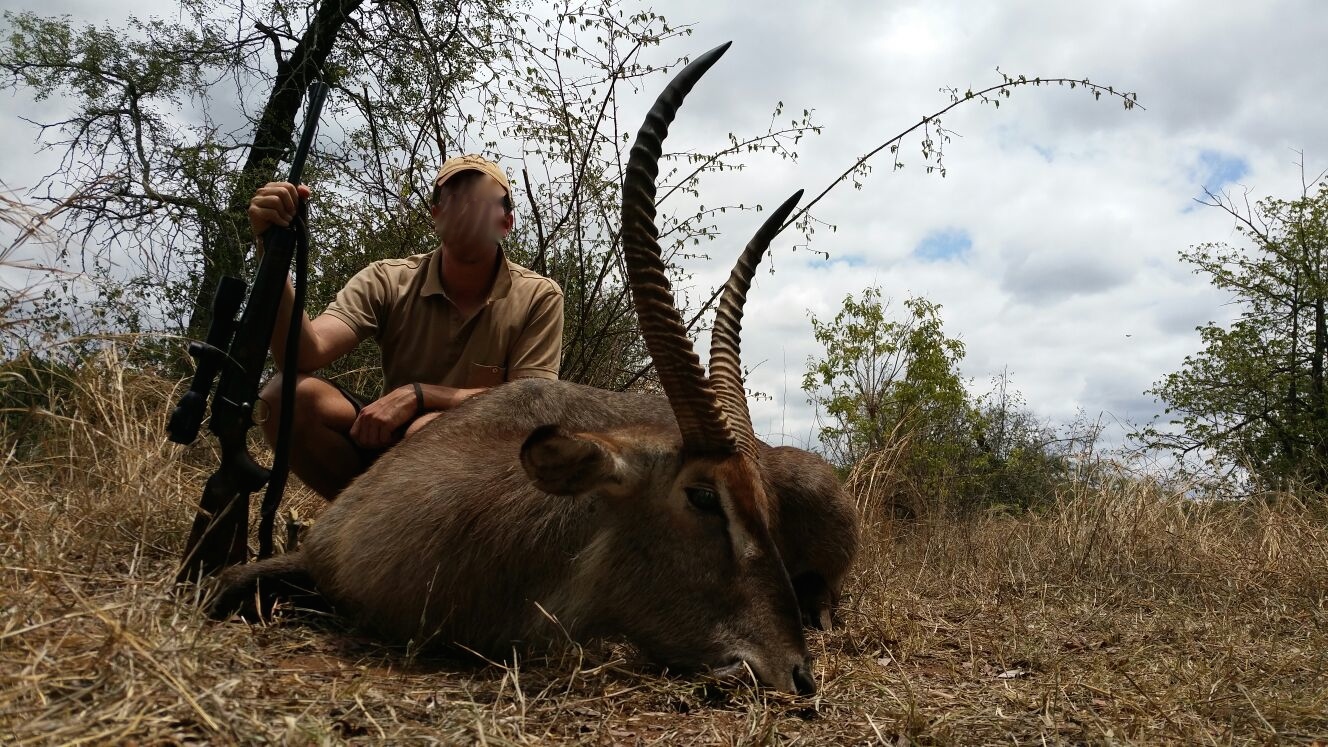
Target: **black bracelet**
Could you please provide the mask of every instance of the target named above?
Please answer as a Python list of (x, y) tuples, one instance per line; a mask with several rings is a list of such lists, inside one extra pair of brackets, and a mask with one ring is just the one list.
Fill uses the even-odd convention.
[(417, 406), (416, 415), (420, 414), (424, 409), (424, 397), (421, 385), (417, 382), (412, 384), (415, 394)]

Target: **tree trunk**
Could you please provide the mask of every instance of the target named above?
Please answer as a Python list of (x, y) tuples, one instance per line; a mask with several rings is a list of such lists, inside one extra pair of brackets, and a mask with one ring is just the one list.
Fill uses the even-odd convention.
[(363, 0), (329, 0), (319, 6), (312, 21), (293, 50), (278, 63), (271, 94), (259, 118), (250, 150), (231, 194), (226, 211), (220, 218), (212, 244), (203, 248), (203, 270), (194, 294), (194, 306), (189, 325), (188, 335), (197, 339), (204, 337), (211, 321), (211, 299), (220, 278), (227, 275), (241, 276), (250, 236), (246, 212), (249, 199), (259, 186), (276, 178), (275, 169), (284, 154), (293, 147), (295, 123), (309, 83), (322, 73), (324, 64), (348, 18), (357, 10)]
[(1324, 373), (1325, 356), (1328, 352), (1328, 323), (1325, 318), (1325, 300), (1317, 291), (1314, 303), (1314, 340), (1311, 364), (1311, 401), (1309, 423), (1314, 463), (1311, 472), (1314, 476), (1315, 488), (1322, 489), (1328, 486), (1328, 400), (1325, 396)]

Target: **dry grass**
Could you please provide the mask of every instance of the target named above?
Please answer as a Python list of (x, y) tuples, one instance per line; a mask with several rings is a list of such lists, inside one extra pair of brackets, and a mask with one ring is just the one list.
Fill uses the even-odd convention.
[(804, 700), (659, 676), (613, 645), (507, 666), (419, 660), (361, 639), (327, 620), (256, 627), (202, 621), (191, 599), (176, 599), (168, 583), (211, 453), (207, 444), (182, 451), (162, 438), (165, 413), (178, 392), (159, 381), (122, 376), (110, 360), (82, 367), (44, 410), (30, 413), (27, 439), (40, 432), (38, 448), (11, 453), (15, 432), (0, 434), (7, 454), (0, 473), (0, 743), (330, 743), (354, 742), (827, 743), (1257, 743), (1307, 741), (1328, 736), (1328, 572), (1328, 515), (1291, 497), (1257, 506), (1195, 506), (1141, 482), (1120, 479), (1064, 497), (1059, 507), (1040, 517), (993, 517), (952, 525), (878, 526), (851, 585), (843, 629), (813, 639), (820, 694)]

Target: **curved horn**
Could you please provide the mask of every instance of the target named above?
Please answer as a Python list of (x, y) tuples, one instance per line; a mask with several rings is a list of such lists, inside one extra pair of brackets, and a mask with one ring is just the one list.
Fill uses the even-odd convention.
[(742, 380), (740, 357), (740, 337), (744, 303), (756, 269), (771, 240), (778, 234), (785, 221), (804, 193), (800, 189), (776, 209), (761, 226), (741, 253), (722, 292), (712, 330), (709, 364), (709, 378), (732, 427), (739, 450), (756, 459), (755, 439)]
[(709, 51), (686, 66), (661, 93), (647, 115), (630, 152), (622, 198), (622, 243), (635, 309), (645, 342), (681, 431), (685, 449), (696, 452), (733, 453), (736, 447), (733, 433), (693, 349), (676, 306), (660, 252), (655, 216), (656, 181), (663, 140), (680, 104), (698, 80), (729, 48), (731, 41)]

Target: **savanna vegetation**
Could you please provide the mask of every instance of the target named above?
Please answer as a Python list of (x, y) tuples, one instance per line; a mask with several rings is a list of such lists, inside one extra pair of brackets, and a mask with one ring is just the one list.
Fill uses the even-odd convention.
[[(318, 198), (310, 309), (317, 310), (365, 262), (418, 251), (430, 241), (424, 190), (443, 156), (480, 150), (515, 165), (519, 227), (508, 248), (516, 260), (557, 279), (567, 294), (564, 377), (614, 390), (656, 386), (623, 280), (616, 222), (624, 152), (636, 123), (618, 121), (625, 88), (657, 89), (672, 68), (644, 64), (641, 50), (659, 47), (682, 59), (691, 28), (610, 0), (575, 3), (334, 2), (183, 4), (179, 16), (96, 27), (33, 13), (5, 13), (0, 59), (5, 86), (38, 97), (64, 96), (72, 109), (46, 133), (65, 160), (33, 193), (4, 193), (0, 213), (14, 237), (0, 258), (12, 270), (39, 246), (47, 257), (0, 292), (0, 743), (411, 743), (1267, 743), (1328, 740), (1328, 391), (1325, 387), (1328, 187), (1309, 179), (1301, 196), (1247, 203), (1209, 196), (1240, 228), (1239, 243), (1182, 249), (1181, 259), (1240, 301), (1236, 322), (1200, 328), (1201, 350), (1154, 386), (1168, 412), (1133, 436), (1132, 448), (1171, 456), (1167, 470), (1100, 447), (1096, 422), (1043, 422), (1004, 375), (981, 394), (961, 374), (965, 346), (937, 303), (872, 286), (846, 297), (835, 316), (808, 320), (822, 352), (807, 362), (802, 388), (821, 418), (817, 449), (836, 465), (865, 522), (865, 541), (834, 630), (811, 634), (818, 694), (803, 698), (661, 674), (616, 641), (574, 648), (549, 659), (483, 662), (423, 658), (379, 645), (330, 619), (284, 608), (269, 625), (204, 620), (193, 588), (176, 588), (173, 576), (203, 480), (217, 463), (214, 443), (175, 446), (164, 439), (166, 415), (189, 381), (183, 342), (205, 331), (216, 278), (253, 270), (242, 207), (255, 186), (273, 177), (289, 150), (304, 85), (316, 75), (333, 84), (332, 119), (311, 165)], [(729, 134), (707, 150), (666, 153), (660, 196), (662, 241), (693, 331), (702, 332), (716, 295), (675, 271), (678, 260), (708, 253), (719, 222), (758, 206), (700, 204), (707, 175), (769, 159), (797, 159), (799, 144), (823, 129), (812, 112), (773, 102), (767, 130)], [(876, 145), (789, 221), (805, 247), (819, 240), (815, 204), (837, 186), (861, 183), (878, 159), (899, 169), (920, 146), (918, 166), (944, 175), (945, 114), (956, 106), (996, 104), (1019, 89), (1054, 83), (1133, 106), (1133, 96), (1079, 79), (1005, 76), (984, 91), (952, 91), (941, 109)], [(363, 391), (377, 384), (376, 352), (369, 345), (330, 372)], [(287, 494), (288, 523), (316, 522), (322, 501), (296, 483)], [(269, 459), (255, 431), (253, 452)]]

